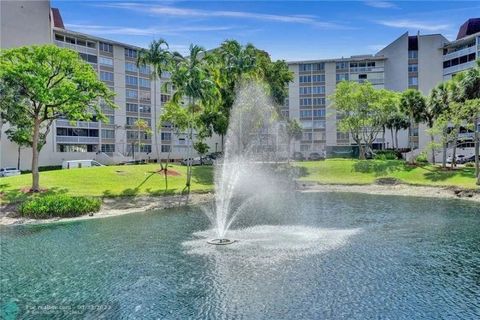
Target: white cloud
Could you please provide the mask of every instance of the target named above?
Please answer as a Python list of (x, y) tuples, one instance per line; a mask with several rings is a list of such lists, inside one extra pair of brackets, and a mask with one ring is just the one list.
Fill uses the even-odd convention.
[(370, 0), (368, 1), (364, 1), (365, 5), (376, 8), (386, 9), (391, 8), (397, 8), (397, 7), (393, 2), (385, 1), (380, 1)]
[(121, 26), (109, 26), (85, 24), (66, 24), (66, 28), (83, 33), (95, 35), (132, 35), (139, 36), (162, 35), (174, 35), (186, 32), (201, 32), (224, 31), (233, 29), (235, 27), (225, 26), (188, 26), (156, 27), (136, 28)]
[(433, 22), (423, 22), (405, 19), (399, 19), (397, 20), (385, 20), (377, 21), (377, 23), (386, 26), (390, 27), (406, 29), (411, 30), (421, 30), (433, 32), (452, 29), (450, 24), (445, 24)]
[(111, 3), (99, 5), (113, 8), (126, 9), (139, 11), (162, 16), (189, 17), (206, 18), (217, 17), (230, 18), (247, 19), (285, 23), (305, 24), (327, 29), (344, 28), (345, 27), (335, 23), (324, 21), (318, 21), (315, 17), (308, 15), (282, 15), (259, 13), (240, 11), (221, 11), (194, 9), (160, 5), (151, 5), (125, 2), (123, 3)]

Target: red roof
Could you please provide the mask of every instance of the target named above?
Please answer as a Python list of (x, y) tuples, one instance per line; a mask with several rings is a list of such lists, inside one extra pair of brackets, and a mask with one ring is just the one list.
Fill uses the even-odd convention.
[(471, 35), (480, 32), (480, 18), (472, 18), (468, 20), (461, 26), (457, 35), (457, 40), (461, 39), (469, 35)]
[(53, 22), (54, 27), (65, 29), (62, 17), (58, 8), (51, 8), (51, 10)]

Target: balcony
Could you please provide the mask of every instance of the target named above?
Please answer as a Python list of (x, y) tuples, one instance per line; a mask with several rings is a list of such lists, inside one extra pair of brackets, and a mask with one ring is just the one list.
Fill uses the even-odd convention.
[(53, 42), (59, 47), (64, 48), (68, 48), (81, 53), (85, 53), (90, 54), (97, 55), (97, 49), (95, 48), (91, 48), (87, 47), (60, 41), (56, 40)]
[(56, 136), (56, 142), (59, 143), (65, 143), (84, 144), (98, 144), (101, 142), (100, 141), (99, 137), (93, 137), (73, 136)]
[(68, 120), (58, 119), (60, 120), (56, 120), (56, 126), (59, 127), (78, 128), (99, 128), (99, 124), (98, 122), (94, 122), (80, 121), (73, 122), (73, 126)]
[(453, 52), (447, 54), (443, 56), (443, 60), (445, 61), (449, 60), (474, 53), (476, 52), (476, 50), (475, 46), (471, 46), (471, 47), (466, 48)]
[(350, 68), (350, 70), (351, 73), (370, 72), (384, 72), (384, 68), (382, 67), (354, 67)]
[(471, 61), (469, 62), (446, 68), (443, 69), (443, 74), (445, 75), (455, 73), (469, 69), (474, 67), (476, 62), (475, 61)]

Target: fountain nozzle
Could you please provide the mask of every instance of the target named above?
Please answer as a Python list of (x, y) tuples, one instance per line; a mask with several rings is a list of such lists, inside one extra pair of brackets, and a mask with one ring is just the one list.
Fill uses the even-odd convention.
[(236, 240), (224, 239), (211, 239), (213, 240), (208, 240), (207, 243), (214, 245), (225, 245), (232, 244), (237, 241)]

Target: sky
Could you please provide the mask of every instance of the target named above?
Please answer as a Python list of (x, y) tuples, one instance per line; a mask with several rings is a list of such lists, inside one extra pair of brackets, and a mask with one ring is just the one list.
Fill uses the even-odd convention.
[(52, 0), (51, 5), (60, 9), (66, 28), (72, 30), (143, 47), (147, 47), (152, 40), (162, 38), (167, 41), (171, 49), (186, 54), (190, 44), (198, 44), (207, 49), (215, 48), (225, 39), (235, 39), (243, 44), (250, 43), (270, 53), (273, 59), (282, 59), (288, 61), (345, 57), (362, 54), (373, 54), (407, 31), (411, 34), (425, 34), (440, 33), (450, 40), (455, 40), (459, 26), (469, 18), (480, 17), (480, 1), (378, 1), (374, 0), (356, 1), (177, 1), (134, 1)]

